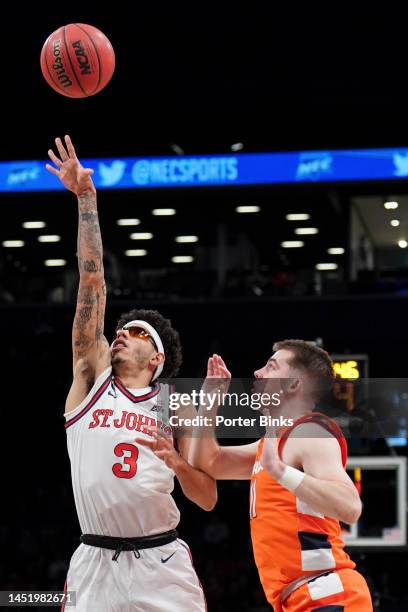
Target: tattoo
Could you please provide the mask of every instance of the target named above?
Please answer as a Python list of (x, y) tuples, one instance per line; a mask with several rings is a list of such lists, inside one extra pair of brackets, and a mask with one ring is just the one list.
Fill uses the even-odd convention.
[[(100, 312), (100, 299), (99, 292), (98, 292), (96, 297), (97, 307), (97, 323), (95, 331), (95, 336), (96, 342), (100, 342), (99, 341), (103, 333), (103, 326), (101, 329)], [(103, 325), (103, 320), (102, 322), (102, 327)]]
[(98, 282), (88, 283), (87, 279), (93, 275), (103, 273), (103, 260), (102, 243), (96, 201), (96, 193), (89, 192), (78, 197), (79, 220), (78, 225), (78, 247), (77, 251), (80, 276), (84, 281), (79, 287), (76, 312), (73, 329), (73, 345), (74, 357), (79, 358), (86, 356), (95, 345), (98, 351), (106, 348), (107, 342), (103, 335), (106, 294), (106, 288), (103, 278), (96, 277)]
[(90, 347), (92, 340), (86, 332), (87, 325), (92, 318), (93, 310), (93, 306), (83, 306), (82, 304), (78, 304), (74, 324), (74, 349), (77, 357), (83, 356)]
[(82, 272), (91, 273), (97, 273), (103, 271), (103, 262), (102, 243), (96, 201), (96, 194), (89, 192), (78, 197), (79, 216), (78, 235), (78, 260), (80, 275)]
[(77, 325), (80, 331), (82, 331), (91, 318), (92, 314), (93, 307), (91, 306), (84, 306), (86, 307), (81, 307), (78, 312), (77, 319)]
[(80, 217), (81, 221), (88, 222), (91, 220), (95, 220), (95, 217), (97, 217), (97, 213), (96, 211), (92, 212), (81, 212), (81, 209), (80, 212)]
[(86, 260), (83, 264), (83, 269), (87, 272), (95, 272), (97, 271), (97, 267), (95, 261), (93, 260)]
[(80, 287), (78, 294), (78, 298), (77, 301), (78, 305), (83, 304), (90, 306), (95, 304), (96, 298), (94, 294), (94, 288), (91, 286)]
[(95, 338), (97, 343), (104, 339), (103, 333), (104, 331), (104, 315), (106, 299), (106, 285), (104, 281), (102, 287), (102, 292), (97, 292), (97, 324), (95, 334)]
[(105, 349), (107, 342), (103, 336), (105, 303), (105, 284), (103, 283), (102, 287), (97, 287), (90, 285), (81, 286), (78, 293), (77, 306), (73, 330), (73, 348), (75, 357), (80, 358), (86, 356), (87, 352), (96, 344), (96, 346), (100, 345), (100, 350)]

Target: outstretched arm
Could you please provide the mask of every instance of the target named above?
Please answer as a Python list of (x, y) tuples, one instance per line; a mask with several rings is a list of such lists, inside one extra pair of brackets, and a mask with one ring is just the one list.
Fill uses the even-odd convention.
[(74, 379), (78, 377), (82, 382), (82, 389), (77, 388), (71, 401), (77, 405), (84, 397), (97, 376), (108, 364), (109, 346), (103, 334), (106, 293), (104, 277), (102, 243), (98, 217), (96, 191), (91, 178), (93, 171), (82, 166), (78, 159), (73, 145), (69, 136), (65, 136), (65, 147), (59, 138), (55, 140), (59, 158), (52, 150), (48, 151), (49, 157), (56, 167), (47, 164), (47, 170), (59, 178), (63, 185), (77, 196), (78, 204), (78, 261), (80, 280), (72, 336), (73, 363)]
[(96, 194), (96, 190), (89, 190), (78, 195), (78, 242), (77, 246), (79, 274), (80, 278), (76, 310), (73, 327), (72, 342), (74, 367), (79, 359), (86, 358), (92, 370), (96, 370), (100, 354), (106, 347), (107, 343), (103, 335), (104, 327), (104, 318), (106, 302), (106, 287), (104, 278), (102, 244), (98, 216)]
[[(208, 418), (209, 425), (197, 428), (191, 437), (188, 460), (194, 466), (204, 471), (215, 479), (250, 479), (254, 465), (258, 442), (237, 446), (220, 446), (215, 435), (215, 419), (217, 411), (217, 406), (215, 402), (211, 409), (207, 410), (208, 406), (201, 406), (198, 415)], [(202, 390), (209, 395), (227, 392), (231, 375), (221, 357), (214, 354), (208, 361), (207, 377)]]

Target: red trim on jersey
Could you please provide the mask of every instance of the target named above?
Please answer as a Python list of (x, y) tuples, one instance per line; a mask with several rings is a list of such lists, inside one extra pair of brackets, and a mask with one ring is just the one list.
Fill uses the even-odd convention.
[(90, 410), (96, 402), (101, 396), (108, 387), (111, 381), (111, 374), (109, 374), (107, 378), (95, 393), (91, 399), (81, 411), (77, 415), (70, 419), (69, 418), (65, 424), (65, 428), (67, 428), (76, 422)]
[[(65, 598), (61, 606), (60, 611), (60, 612), (64, 612), (65, 608), (66, 601)], [(64, 586), (64, 594), (68, 593), (67, 592), (67, 581), (66, 579)]]
[(150, 392), (140, 396), (136, 396), (131, 393), (123, 384), (118, 377), (114, 377), (114, 383), (116, 387), (130, 400), (135, 403), (139, 403), (147, 400), (157, 395), (160, 391), (160, 384), (155, 385)]
[(187, 551), (189, 555), (190, 559), (194, 572), (195, 573), (204, 597), (205, 607), (206, 612), (208, 612), (208, 609), (207, 602), (202, 584), (199, 578), (195, 568), (191, 551), (187, 544), (178, 539), (177, 538), (177, 542), (183, 546)]
[(280, 438), (278, 445), (278, 454), (281, 459), (284, 444), (285, 444), (291, 432), (299, 425), (305, 423), (314, 423), (322, 427), (337, 439), (340, 445), (343, 467), (346, 467), (348, 454), (346, 441), (340, 427), (332, 419), (321, 413), (315, 412), (301, 417), (294, 422), (292, 426), (288, 427)]

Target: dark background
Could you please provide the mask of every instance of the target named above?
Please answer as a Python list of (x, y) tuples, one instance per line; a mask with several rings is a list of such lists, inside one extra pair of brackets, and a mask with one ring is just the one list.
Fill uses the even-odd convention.
[[(170, 155), (175, 142), (188, 154), (229, 152), (233, 142), (243, 142), (244, 152), (328, 148), (407, 146), (406, 97), (406, 21), (390, 6), (368, 10), (331, 6), (324, 10), (290, 5), (286, 11), (254, 2), (242, 9), (230, 3), (140, 4), (121, 2), (106, 8), (89, 4), (62, 9), (54, 5), (9, 6), (1, 25), (2, 75), (2, 122), (0, 150), (1, 159), (43, 159), (55, 136), (70, 132), (81, 156)], [(155, 307), (171, 318), (181, 335), (184, 347), (183, 376), (202, 376), (209, 353), (221, 352), (235, 376), (248, 376), (269, 356), (273, 340), (285, 337), (322, 338), (328, 351), (369, 353), (371, 377), (406, 377), (407, 353), (405, 261), (385, 284), (378, 272), (351, 280), (348, 271), (352, 254), (346, 250), (340, 276), (322, 279), (323, 289), (316, 292), (311, 268), (328, 246), (348, 245), (350, 234), (350, 196), (371, 193), (373, 186), (292, 189), (188, 190), (184, 191), (116, 192), (99, 194), (104, 246), (118, 258), (121, 275), (108, 277), (107, 335), (112, 334), (118, 314), (140, 304)], [(60, 193), (0, 197), (3, 216), (2, 239), (18, 237), (24, 219), (46, 218), (50, 231), (61, 233), (68, 270), (43, 271), (38, 243), (28, 237), (25, 252), (10, 253), (1, 246), (0, 265), (2, 299), (0, 325), (4, 363), (1, 409), (3, 502), (0, 513), (0, 585), (2, 589), (61, 589), (79, 533), (72, 494), (62, 415), (65, 396), (70, 384), (70, 332), (75, 300), (75, 199)], [(208, 597), (210, 612), (229, 609), (246, 612), (266, 609), (248, 541), (248, 483), (221, 483), (217, 508), (211, 515), (203, 513), (177, 495), (182, 514), (180, 533), (192, 546), (196, 566)], [(69, 22), (87, 22), (103, 30), (115, 47), (117, 66), (113, 79), (104, 92), (86, 100), (68, 100), (52, 91), (42, 78), (38, 62), (42, 43), (54, 29)], [(399, 612), (408, 608), (405, 585), (406, 553), (352, 553), (370, 584), (378, 610)], [(139, 216), (148, 223), (153, 205), (177, 205), (178, 218), (152, 228), (160, 238), (148, 263), (129, 264), (121, 255), (125, 238), (114, 224), (117, 216)], [(213, 227), (226, 226), (229, 247), (237, 247), (242, 231), (256, 249), (256, 265), (243, 272), (231, 270), (227, 284), (218, 286), (216, 265), (205, 265), (216, 246)], [(288, 229), (282, 217), (296, 208), (311, 211), (324, 231), (304, 254), (283, 254), (278, 247)], [(172, 251), (170, 238), (178, 231), (201, 231), (203, 250), (198, 269), (166, 265)], [(234, 205), (248, 201), (262, 204), (262, 217), (243, 221), (233, 216)], [(375, 186), (377, 194), (405, 193), (405, 181)], [(150, 287), (140, 276), (161, 269), (160, 286)], [(388, 454), (387, 446), (379, 444), (371, 452)], [(252, 291), (261, 281), (262, 293)]]
[[(244, 7), (227, 3), (146, 3), (121, 2), (104, 7), (99, 3), (83, 3), (79, 6), (69, 7), (56, 4), (39, 7), (34, 2), (15, 7), (9, 3), (1, 27), (3, 96), (2, 154), (6, 158), (42, 157), (56, 134), (73, 133), (83, 155), (152, 154), (168, 152), (167, 143), (177, 142), (189, 153), (221, 152), (227, 150), (232, 142), (243, 141), (250, 150), (275, 150), (405, 145), (407, 140), (405, 59), (406, 55), (405, 21), (400, 8), (351, 7), (278, 6), (256, 1)], [(113, 43), (117, 60), (115, 76), (103, 95), (85, 100), (74, 101), (55, 94), (42, 79), (39, 64), (40, 49), (47, 36), (60, 26), (72, 22), (90, 23), (103, 30)]]

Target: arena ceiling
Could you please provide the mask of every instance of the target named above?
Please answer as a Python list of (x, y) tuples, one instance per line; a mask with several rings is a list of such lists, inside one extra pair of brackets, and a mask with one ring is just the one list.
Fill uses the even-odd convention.
[[(401, 255), (397, 240), (408, 239), (408, 196), (403, 193), (403, 185), (399, 187), (400, 194), (393, 192), (391, 186), (370, 184), (326, 187), (309, 185), (301, 187), (257, 187), (154, 190), (101, 191), (98, 196), (100, 217), (105, 252), (124, 265), (135, 269), (160, 270), (178, 267), (171, 261), (174, 256), (193, 256), (195, 270), (214, 270), (224, 266), (230, 269), (257, 269), (266, 273), (279, 269), (297, 271), (306, 269), (313, 270), (317, 263), (334, 262), (347, 269), (350, 253), (350, 204), (354, 206), (374, 247), (394, 251), (397, 258)], [(0, 252), (5, 261), (28, 274), (45, 273), (44, 262), (48, 259), (65, 259), (69, 268), (76, 270), (77, 207), (75, 197), (68, 192), (0, 195), (0, 203), (5, 214), (0, 229)], [(287, 214), (304, 213), (310, 217), (302, 221), (289, 221)], [(156, 216), (153, 210), (168, 208), (175, 212), (170, 216)], [(385, 210), (384, 202), (391, 199), (399, 202), (396, 210)], [(236, 210), (241, 206), (258, 206), (257, 212), (240, 213)], [(302, 248), (286, 248), (285, 241), (303, 241)], [(130, 257), (125, 252), (136, 249), (146, 251), (142, 256)], [(119, 219), (136, 219), (137, 225), (118, 225)], [(178, 236), (196, 236), (196, 242), (178, 242)], [(327, 251), (333, 248), (344, 248), (344, 254), (333, 256)], [(303, 228), (316, 228), (316, 234), (298, 235)], [(27, 222), (43, 222), (43, 227), (24, 227)], [(23, 241), (23, 246), (7, 246), (10, 241)], [(397, 227), (390, 225), (395, 218), (400, 222)], [(51, 236), (50, 242), (42, 237)]]
[[(395, 11), (390, 18), (373, 8), (363, 14), (334, 11), (333, 7), (313, 12), (309, 5), (286, 10), (259, 2), (245, 8), (224, 4), (147, 3), (121, 2), (116, 7), (87, 4), (39, 9), (35, 2), (24, 7), (9, 5), (1, 25), (2, 73), (2, 137), (0, 143), (0, 159), (43, 159), (55, 136), (70, 133), (81, 156), (168, 155), (180, 150), (187, 154), (230, 152), (233, 143), (242, 143), (243, 152), (324, 148), (402, 146), (408, 145), (408, 125), (406, 121), (405, 22)], [(171, 192), (105, 193), (99, 197), (105, 246), (121, 258), (125, 249), (135, 247), (128, 230), (116, 225), (117, 217), (136, 216), (142, 220), (138, 230), (153, 233), (145, 265), (156, 267), (168, 264), (174, 254), (204, 248), (211, 259), (220, 225), (228, 228), (226, 240), (235, 245), (243, 234), (255, 247), (260, 266), (283, 260), (294, 266), (312, 265), (326, 257), (328, 247), (347, 246), (346, 213), (341, 193), (324, 190), (300, 192), (261, 188), (254, 189)], [(103, 93), (84, 100), (71, 100), (56, 94), (43, 80), (39, 65), (40, 50), (46, 37), (60, 25), (72, 22), (90, 23), (102, 29), (112, 41), (118, 62), (114, 78)], [(2, 252), (21, 267), (41, 266), (45, 257), (63, 257), (75, 265), (76, 203), (66, 194), (38, 194), (34, 196), (0, 196), (3, 215), (1, 239), (24, 239), (28, 248)], [(395, 233), (384, 223), (381, 202), (389, 189), (373, 187), (365, 191), (349, 189), (347, 195), (375, 197), (358, 203), (379, 244), (393, 242)], [(293, 237), (293, 226), (284, 219), (287, 212), (311, 211), (311, 220), (320, 232), (307, 238), (305, 249), (281, 251), (280, 243)], [(59, 243), (38, 243), (39, 232), (22, 229), (24, 220), (44, 220), (47, 232), (61, 236)], [(178, 212), (173, 219), (154, 218), (150, 211), (159, 205), (175, 207)], [(175, 245), (175, 236), (183, 232), (200, 236), (196, 245)], [(254, 215), (238, 215), (234, 208), (240, 204), (258, 204), (262, 210)], [(405, 213), (399, 231), (406, 226)]]

